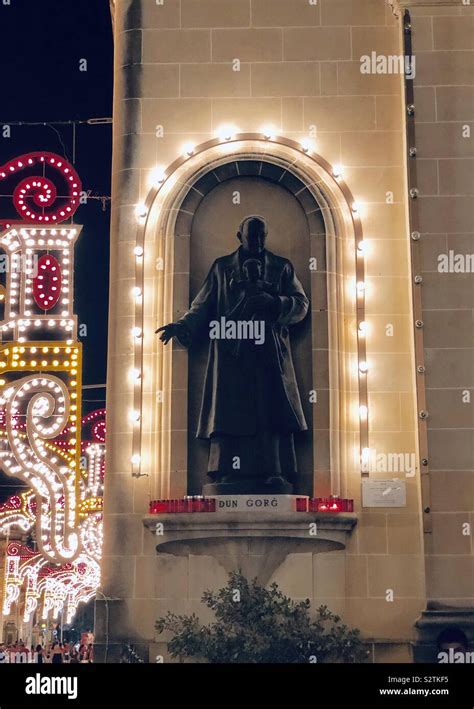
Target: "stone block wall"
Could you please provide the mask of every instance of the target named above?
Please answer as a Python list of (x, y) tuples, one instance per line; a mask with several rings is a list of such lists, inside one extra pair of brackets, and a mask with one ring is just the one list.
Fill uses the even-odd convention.
[[(401, 452), (417, 457), (415, 390), (405, 148), (405, 118), (402, 76), (394, 74), (361, 74), (361, 55), (401, 53), (402, 25), (383, 0), (250, 0), (124, 0), (115, 1), (115, 79), (110, 343), (108, 385), (108, 463), (105, 498), (105, 553), (103, 565), (103, 589), (108, 596), (120, 598), (129, 618), (123, 637), (135, 630), (144, 638), (152, 639), (154, 619), (166, 609), (198, 609), (199, 578), (215, 588), (222, 584), (224, 577), (212, 558), (157, 558), (150, 532), (143, 530), (142, 518), (155, 487), (153, 477), (134, 480), (130, 475), (131, 433), (127, 412), (132, 404), (132, 390), (125, 373), (133, 361), (129, 332), (133, 324), (133, 301), (127, 296), (134, 283), (133, 256), (136, 234), (136, 205), (147, 198), (153, 168), (170, 165), (183, 151), (184, 142), (199, 144), (213, 137), (220, 124), (233, 123), (242, 131), (259, 131), (264, 124), (274, 124), (278, 134), (299, 141), (313, 134), (317, 152), (332, 164), (342, 164), (345, 179), (361, 207), (362, 224), (367, 245), (366, 288), (370, 447), (383, 455)], [(413, 636), (413, 624), (425, 604), (425, 581), (418, 466), (407, 482), (407, 508), (368, 510), (360, 507), (360, 470), (356, 460), (340, 470), (343, 494), (355, 499), (359, 522), (346, 551), (320, 555), (290, 555), (273, 578), (295, 598), (310, 597), (344, 613), (345, 621), (359, 627), (366, 637), (407, 643)], [(352, 410), (353, 426), (344, 435), (355, 451), (358, 445), (357, 378), (345, 404)], [(349, 338), (354, 338), (354, 319), (345, 323)], [(354, 283), (347, 283), (347, 299), (354, 299)], [(374, 477), (391, 477), (388, 472), (373, 472)]]
[(408, 3), (412, 17), (413, 47), (417, 62), (415, 82), (416, 138), (419, 198), (417, 204), (421, 236), (422, 296), (426, 369), (425, 382), (429, 417), (427, 423), (433, 532), (426, 536), (426, 572), (428, 601), (448, 606), (474, 607), (474, 561), (471, 529), (474, 509), (474, 410), (472, 401), (474, 381), (474, 330), (473, 319), (474, 297), (474, 210), (473, 206), (474, 160), (472, 131), (474, 127), (474, 53), (474, 7), (460, 3), (432, 3), (426, 7)]

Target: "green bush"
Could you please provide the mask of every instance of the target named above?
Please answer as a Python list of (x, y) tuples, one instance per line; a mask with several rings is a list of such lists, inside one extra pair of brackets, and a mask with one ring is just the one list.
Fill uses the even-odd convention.
[(310, 616), (310, 600), (296, 602), (285, 596), (274, 582), (268, 589), (257, 584), (256, 580), (249, 582), (241, 573), (231, 573), (226, 587), (216, 592), (206, 591), (201, 601), (214, 612), (216, 621), (206, 626), (202, 626), (197, 616), (176, 615), (170, 612), (156, 621), (157, 632), (169, 631), (174, 635), (168, 643), (168, 649), (173, 658), (204, 658), (212, 663), (293, 663), (356, 662), (363, 661), (366, 654), (359, 636), (359, 631), (343, 625), (339, 617), (330, 612), (326, 606), (318, 607), (316, 618)]

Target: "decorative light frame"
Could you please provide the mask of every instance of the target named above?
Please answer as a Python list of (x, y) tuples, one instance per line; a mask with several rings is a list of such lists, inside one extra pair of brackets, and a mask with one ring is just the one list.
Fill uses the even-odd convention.
[[(165, 169), (160, 168), (159, 175), (150, 189), (144, 202), (137, 205), (137, 230), (133, 253), (135, 261), (135, 283), (134, 287), (135, 305), (134, 323), (131, 334), (134, 345), (134, 360), (133, 423), (131, 472), (134, 477), (143, 476), (141, 456), (143, 429), (142, 407), (144, 386), (143, 347), (144, 317), (144, 272), (145, 238), (149, 216), (155, 200), (161, 190), (171, 183), (177, 170), (194, 158), (216, 147), (238, 143), (261, 143), (263, 147), (273, 144), (284, 146), (304, 155), (318, 165), (324, 172), (328, 181), (337, 187), (349, 209), (355, 241), (355, 274), (356, 278), (355, 297), (357, 352), (357, 367), (359, 402), (359, 412), (366, 412), (358, 416), (359, 430), (359, 445), (358, 454), (361, 476), (369, 476), (363, 459), (369, 447), (368, 369), (359, 365), (367, 362), (367, 332), (365, 312), (365, 272), (366, 250), (358, 247), (363, 241), (363, 232), (359, 205), (355, 201), (351, 191), (342, 175), (343, 169), (340, 165), (333, 166), (323, 157), (316, 152), (313, 142), (309, 140), (298, 142), (277, 134), (272, 130), (264, 129), (263, 132), (251, 133), (232, 132), (228, 135), (214, 138), (195, 146), (186, 145), (181, 155)], [(153, 176), (158, 175), (158, 170), (154, 169)]]
[[(2, 340), (9, 339), (21, 342), (31, 339), (39, 340), (47, 333), (59, 334), (71, 342), (77, 340), (77, 317), (72, 311), (72, 295), (74, 287), (74, 247), (82, 227), (67, 225), (60, 228), (48, 226), (39, 228), (24, 226), (19, 228), (11, 227), (0, 236), (0, 245), (10, 257), (12, 266), (7, 273), (6, 291), (9, 295), (5, 308), (4, 318), (0, 322), (0, 333)], [(60, 292), (52, 309), (42, 310), (34, 300), (34, 263), (39, 264), (43, 255), (51, 254), (60, 264)], [(6, 305), (11, 305), (7, 312)]]

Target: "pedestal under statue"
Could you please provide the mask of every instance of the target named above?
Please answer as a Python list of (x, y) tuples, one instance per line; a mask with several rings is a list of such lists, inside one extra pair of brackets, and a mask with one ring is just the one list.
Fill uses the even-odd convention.
[(236, 251), (214, 262), (203, 285), (185, 315), (177, 322), (160, 327), (157, 331), (165, 345), (175, 336), (187, 348), (203, 336), (209, 339), (209, 351), (197, 437), (209, 440), (208, 476), (212, 482), (203, 487), (203, 494), (288, 494), (292, 492), (297, 469), (293, 433), (307, 430), (292, 360), (289, 327), (303, 320), (308, 311), (309, 302), (290, 261), (265, 249), (268, 227), (263, 217), (249, 216), (240, 225), (237, 236), (241, 244)]

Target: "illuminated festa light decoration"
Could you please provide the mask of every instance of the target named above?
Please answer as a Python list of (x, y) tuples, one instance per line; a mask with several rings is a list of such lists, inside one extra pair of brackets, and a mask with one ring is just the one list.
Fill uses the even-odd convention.
[[(40, 610), (41, 620), (46, 620), (50, 615), (53, 620), (63, 611), (65, 622), (70, 623), (80, 603), (85, 603), (93, 597), (100, 581), (100, 562), (102, 547), (102, 519), (103, 485), (105, 462), (105, 409), (100, 409), (89, 414), (82, 419), (83, 436), (81, 441), (82, 461), (79, 480), (79, 515), (78, 532), (82, 551), (74, 561), (59, 565), (52, 565), (43, 554), (17, 542), (10, 542), (6, 548), (3, 614), (9, 615), (14, 604), (21, 603), (24, 623), (29, 621), (35, 611)], [(12, 495), (0, 508), (0, 534), (19, 531), (26, 533), (34, 529), (36, 520), (36, 495), (29, 490), (19, 495)], [(70, 445), (66, 428), (60, 439), (55, 441), (51, 449), (58, 458), (69, 459), (68, 449)]]
[[(82, 418), (82, 348), (77, 339), (77, 318), (73, 311), (74, 246), (82, 228), (64, 221), (71, 219), (78, 206), (81, 182), (74, 168), (63, 157), (47, 152), (35, 152), (20, 156), (0, 167), (0, 182), (17, 181), (12, 188), (13, 204), (21, 219), (0, 220), (0, 248), (7, 257), (6, 281), (0, 290), (0, 308), (4, 310), (0, 322), (0, 466), (7, 475), (26, 484), (29, 491), (10, 497), (0, 508), (0, 533), (12, 535), (16, 532), (31, 534), (35, 549), (12, 540), (6, 548), (3, 613), (8, 616), (13, 604), (21, 604), (25, 623), (38, 608), (42, 619), (64, 612), (69, 623), (78, 605), (93, 596), (99, 583), (102, 536), (102, 496), (105, 453), (105, 410), (100, 410)], [(90, 431), (81, 441), (81, 425)]]
[(4, 503), (0, 505), (0, 534), (7, 535), (11, 529), (13, 530), (18, 529), (24, 532), (28, 532), (33, 526), (35, 522), (36, 508), (36, 498), (33, 491), (29, 490), (19, 495), (13, 495)]
[[(15, 209), (21, 218), (20, 220), (2, 220), (3, 227), (7, 228), (16, 223), (58, 224), (73, 216), (79, 204), (79, 197), (82, 187), (80, 178), (72, 165), (59, 155), (45, 151), (27, 153), (17, 157), (0, 166), (0, 182), (4, 182), (25, 172), (29, 172), (30, 176), (25, 177), (15, 184), (12, 196)], [(61, 180), (61, 186), (57, 185), (53, 182), (53, 178)], [(62, 190), (62, 194), (58, 194), (58, 190)]]

